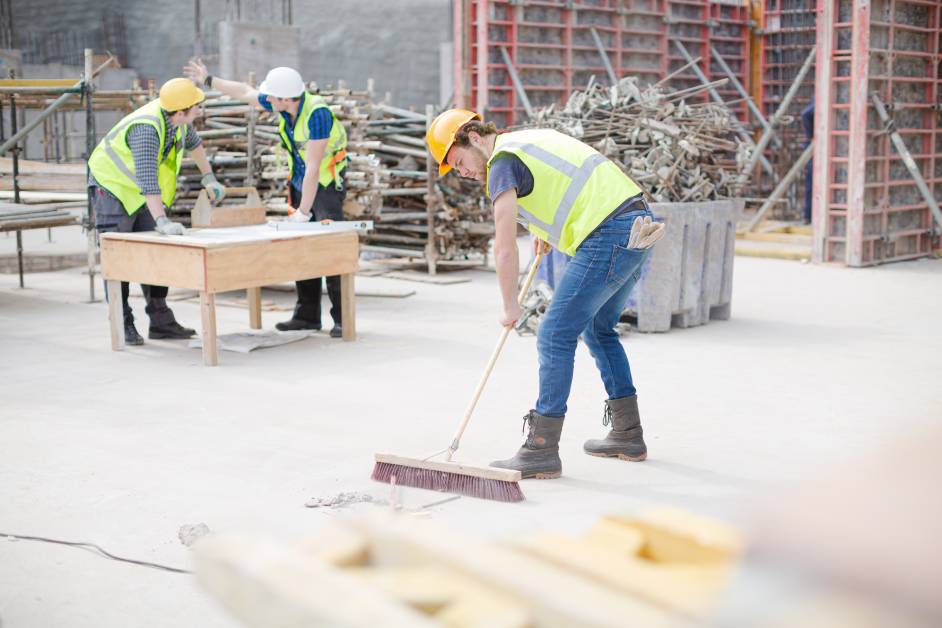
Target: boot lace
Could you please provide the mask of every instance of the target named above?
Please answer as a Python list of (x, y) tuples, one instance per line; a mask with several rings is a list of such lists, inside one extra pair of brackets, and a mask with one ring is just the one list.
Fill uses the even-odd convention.
[(608, 426), (612, 425), (612, 410), (610, 404), (604, 404), (603, 417), (602, 422), (603, 426)]
[(525, 445), (528, 447), (532, 445), (531, 440), (533, 432), (532, 427), (532, 412), (528, 412), (527, 414), (523, 416), (523, 421), (522, 425), (521, 434), (525, 433), (529, 424), (531, 429), (529, 434), (527, 434)]

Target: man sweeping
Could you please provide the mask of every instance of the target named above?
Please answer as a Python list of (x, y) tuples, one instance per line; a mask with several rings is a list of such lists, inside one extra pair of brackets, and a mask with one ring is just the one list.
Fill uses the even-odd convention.
[(611, 427), (604, 439), (586, 441), (583, 449), (591, 455), (641, 462), (647, 455), (629, 363), (615, 327), (652, 246), (663, 234), (663, 224), (654, 223), (640, 187), (621, 171), (617, 165), (586, 144), (554, 130), (536, 129), (498, 134), (496, 127), (472, 111), (453, 109), (440, 114), (431, 124), (426, 137), (429, 150), (440, 166), (441, 176), (453, 169), (461, 176), (486, 182), (486, 193), (493, 202), (495, 227), (494, 253), (503, 307), (500, 325), (513, 326), (522, 313), (516, 299), (519, 265), (515, 222), (522, 222), (540, 241), (545, 253), (553, 247), (571, 257), (538, 330), (539, 394), (534, 408), (524, 416), (524, 427), (530, 426), (526, 441), (512, 458), (490, 463), (495, 467), (519, 470), (523, 478), (558, 479), (562, 470), (558, 447), (572, 382), (575, 351), (580, 334), (595, 360), (607, 393), (602, 424)]
[[(346, 195), (342, 174), (347, 164), (347, 134), (342, 124), (333, 114), (322, 97), (308, 92), (300, 74), (292, 68), (280, 67), (271, 69), (257, 90), (248, 84), (212, 76), (200, 60), (191, 60), (183, 70), (190, 78), (235, 99), (250, 103), (258, 108), (278, 113), (281, 142), (289, 154), (289, 201), (293, 211), (288, 219), (297, 222), (343, 220), (343, 203)], [(321, 308), (322, 278), (296, 281), (298, 299), (292, 319), (275, 325), (278, 330), (322, 329)], [(329, 334), (334, 338), (342, 338), (341, 281), (339, 275), (325, 278), (331, 305), (330, 313), (334, 324)]]
[[(129, 114), (115, 125), (92, 152), (88, 162), (90, 174), (88, 183), (91, 202), (94, 208), (98, 232), (134, 232), (155, 230), (164, 235), (183, 235), (184, 226), (169, 219), (165, 213), (175, 200), (178, 176), (185, 151), (190, 151), (202, 175), (202, 183), (216, 204), (225, 196), (225, 189), (215, 178), (199, 136), (192, 125), (199, 112), (205, 94), (187, 78), (173, 78), (159, 89), (159, 98)], [(150, 339), (184, 339), (195, 335), (195, 330), (181, 326), (166, 303), (167, 287), (142, 285), (146, 301), (145, 310), (150, 319), (149, 334)], [(133, 313), (128, 303), (129, 283), (122, 282), (125, 340), (128, 345), (141, 345), (144, 341), (134, 326)]]

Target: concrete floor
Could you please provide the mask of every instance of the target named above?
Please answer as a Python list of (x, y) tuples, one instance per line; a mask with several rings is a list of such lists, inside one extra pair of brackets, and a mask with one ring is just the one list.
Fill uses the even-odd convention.
[[(179, 342), (157, 341), (119, 353), (111, 352), (104, 303), (86, 304), (88, 282), (79, 269), (27, 276), (27, 290), (17, 289), (15, 275), (0, 275), (0, 532), (96, 542), (117, 555), (187, 567), (189, 550), (176, 539), (181, 524), (205, 522), (213, 531), (251, 533), (289, 541), (325, 522), (333, 513), (303, 507), (306, 500), (354, 490), (385, 498), (389, 488), (369, 481), (374, 450), (427, 455), (447, 445), (499, 331), (495, 274), (465, 270), (469, 283), (442, 286), (365, 277), (361, 285), (414, 288), (417, 294), (406, 299), (359, 298), (357, 343), (343, 343), (321, 334), (296, 344), (244, 354), (222, 352), (220, 368), (203, 368), (200, 353)], [(581, 453), (582, 440), (601, 435), (603, 389), (586, 349), (580, 346), (570, 410), (561, 448), (565, 476), (558, 481), (525, 481), (526, 503), (508, 505), (463, 498), (430, 509), (432, 519), (486, 536), (522, 535), (535, 526), (561, 531), (579, 531), (602, 514), (664, 503), (741, 524), (777, 486), (941, 418), (942, 261), (925, 260), (870, 269), (850, 269), (739, 257), (736, 262), (733, 320), (660, 335), (631, 334), (625, 338), (637, 382), (650, 457), (644, 464), (591, 458)], [(85, 551), (35, 542), (2, 540), (0, 544), (0, 618), (3, 628), (228, 627), (236, 623), (188, 577), (105, 560)], [(535, 339), (512, 336), (483, 396), (458, 457), (475, 464), (510, 455), (520, 443), (520, 419), (534, 401), (536, 385)], [(219, 307), (220, 334), (246, 329), (246, 310)], [(198, 326), (198, 304), (185, 301), (173, 305), (182, 323)], [(415, 508), (441, 499), (440, 494), (407, 489), (405, 505)], [(265, 297), (290, 306), (291, 294), (266, 292)], [(266, 328), (288, 313), (264, 312)], [(135, 298), (135, 311), (143, 317), (143, 302)], [(376, 509), (362, 503), (349, 510)]]

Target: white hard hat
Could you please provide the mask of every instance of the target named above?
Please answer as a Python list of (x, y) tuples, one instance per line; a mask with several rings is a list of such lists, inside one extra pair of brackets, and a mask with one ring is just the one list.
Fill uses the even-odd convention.
[(259, 91), (263, 94), (279, 98), (295, 98), (300, 96), (305, 90), (304, 82), (299, 72), (289, 67), (277, 67), (270, 70), (265, 79), (259, 87)]

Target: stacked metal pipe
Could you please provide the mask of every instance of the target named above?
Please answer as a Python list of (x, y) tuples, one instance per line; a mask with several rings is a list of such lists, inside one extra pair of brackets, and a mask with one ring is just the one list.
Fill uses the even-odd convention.
[(551, 127), (571, 135), (591, 145), (613, 160), (658, 202), (706, 201), (735, 196), (735, 180), (739, 164), (745, 158), (738, 154), (740, 144), (734, 141), (734, 116), (725, 105), (690, 101), (707, 90), (708, 85), (676, 91), (659, 84), (641, 89), (635, 77), (621, 79), (614, 87), (595, 85), (582, 92), (574, 92), (564, 107), (553, 105), (537, 111), (526, 127)]
[(374, 230), (367, 238), (368, 245), (375, 250), (394, 255), (426, 258), (431, 268), (437, 260), (457, 260), (484, 257), (493, 231), (480, 184), (472, 181), (462, 181), (454, 174), (439, 179), (436, 164), (429, 157), (423, 140), (429, 115), (402, 109), (381, 103), (374, 106), (373, 114), (367, 124), (368, 145), (381, 161), (388, 174), (387, 185), (382, 191), (382, 210), (374, 216)]

